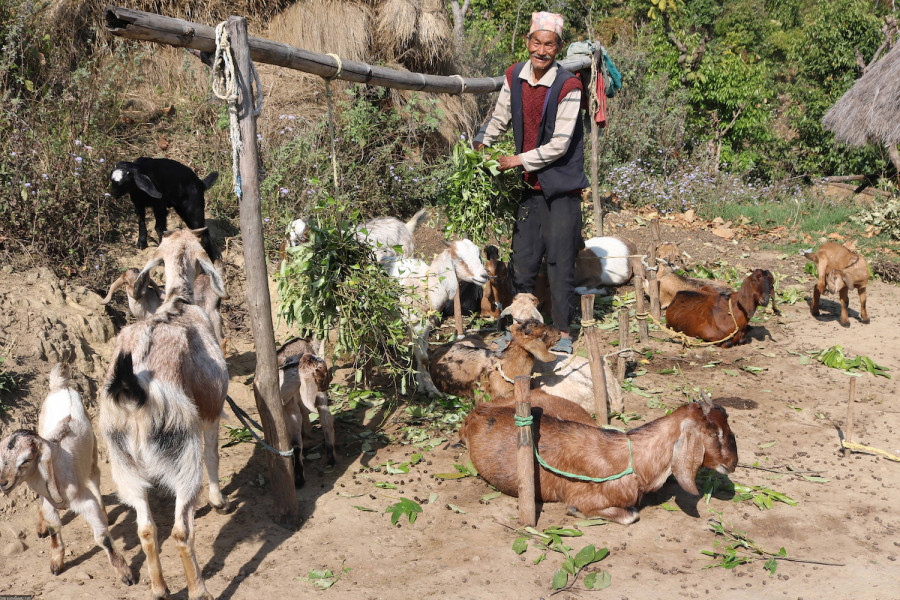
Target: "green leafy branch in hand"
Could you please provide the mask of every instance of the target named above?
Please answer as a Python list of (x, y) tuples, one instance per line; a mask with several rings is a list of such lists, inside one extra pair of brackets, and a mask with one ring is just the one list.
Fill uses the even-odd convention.
[(855, 375), (857, 370), (866, 371), (876, 376), (881, 376), (889, 379), (892, 377), (885, 372), (890, 369), (878, 365), (868, 357), (863, 355), (858, 356), (852, 359), (848, 359), (840, 345), (835, 345), (820, 352), (815, 358), (826, 366), (843, 370), (849, 373)]
[[(602, 560), (610, 553), (607, 548), (596, 549), (594, 545), (587, 545), (573, 555), (572, 548), (563, 542), (563, 537), (579, 537), (584, 534), (576, 529), (553, 527), (548, 528), (541, 532), (531, 527), (525, 527), (525, 535), (520, 535), (514, 542), (512, 548), (515, 553), (520, 555), (526, 552), (529, 538), (544, 552), (533, 563), (537, 564), (545, 559), (547, 552), (551, 551), (563, 554), (564, 558), (561, 567), (554, 575), (552, 582), (552, 587), (557, 593), (573, 587), (583, 569), (592, 564)], [(603, 589), (611, 585), (611, 576), (607, 571), (595, 572), (588, 573), (583, 582), (586, 589)]]

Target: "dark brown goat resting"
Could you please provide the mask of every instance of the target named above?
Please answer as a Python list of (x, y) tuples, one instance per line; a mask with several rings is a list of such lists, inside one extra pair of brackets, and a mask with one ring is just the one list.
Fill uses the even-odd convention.
[[(704, 466), (726, 474), (734, 470), (738, 461), (736, 441), (729, 427), (725, 409), (706, 401), (683, 406), (670, 414), (626, 433), (602, 429), (546, 415), (535, 418), (534, 433), (535, 443), (542, 459), (555, 468), (564, 472), (595, 478), (607, 477), (625, 471), (629, 465), (629, 440), (633, 457), (633, 473), (602, 483), (582, 481), (555, 474), (542, 467), (536, 467), (536, 501), (565, 502), (568, 514), (601, 517), (626, 525), (638, 520), (637, 506), (644, 495), (661, 488), (670, 474), (674, 474), (680, 486), (692, 495), (699, 495), (695, 480), (698, 469)], [(467, 444), (472, 462), (482, 477), (501, 492), (513, 496), (518, 495), (516, 426), (514, 420), (515, 408), (482, 404), (465, 417), (459, 436)]]
[(685, 290), (677, 292), (666, 312), (666, 323), (672, 329), (710, 342), (723, 340), (719, 345), (723, 347), (730, 347), (748, 342), (745, 336), (751, 320), (758, 306), (765, 305), (772, 299), (774, 311), (774, 278), (768, 270), (756, 269), (746, 278), (737, 293), (723, 293), (718, 289), (708, 286), (692, 291)]

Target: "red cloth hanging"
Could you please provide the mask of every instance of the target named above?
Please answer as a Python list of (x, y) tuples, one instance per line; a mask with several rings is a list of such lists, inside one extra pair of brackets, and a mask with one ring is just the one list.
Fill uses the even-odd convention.
[(594, 118), (595, 121), (601, 128), (605, 128), (607, 124), (607, 113), (605, 87), (605, 83), (601, 72), (598, 71), (597, 76), (597, 87), (595, 91), (598, 99), (599, 108)]

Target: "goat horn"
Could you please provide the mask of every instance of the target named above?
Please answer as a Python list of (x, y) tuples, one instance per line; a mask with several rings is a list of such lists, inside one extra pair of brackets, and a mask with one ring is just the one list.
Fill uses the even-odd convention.
[(163, 258), (158, 255), (152, 258), (144, 267), (142, 271), (137, 276), (133, 284), (133, 294), (134, 298), (140, 300), (146, 291), (147, 287), (147, 280), (152, 269), (161, 264), (163, 264)]
[(126, 277), (124, 273), (114, 281), (109, 289), (108, 294), (100, 302), (103, 306), (109, 303), (114, 293), (124, 286), (126, 282)]
[(701, 393), (701, 398), (699, 403), (704, 415), (708, 415), (713, 405), (710, 396), (704, 389)]

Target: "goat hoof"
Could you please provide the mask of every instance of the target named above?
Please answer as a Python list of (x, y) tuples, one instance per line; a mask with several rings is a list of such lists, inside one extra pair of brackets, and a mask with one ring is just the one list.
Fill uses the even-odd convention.
[(52, 562), (51, 563), (50, 573), (56, 576), (60, 575), (64, 569), (64, 566), (61, 561), (58, 565)]
[(134, 585), (135, 581), (131, 573), (125, 573), (127, 574), (122, 574), (120, 580), (121, 578), (122, 583), (126, 585), (126, 586), (130, 586)]
[(222, 504), (218, 506), (211, 504), (212, 508), (219, 514), (229, 514), (233, 508), (227, 500)]
[(850, 325), (849, 321), (845, 322), (842, 322), (840, 323), (842, 327), (849, 328), (850, 326)]
[(868, 324), (870, 323), (870, 319), (868, 318), (864, 318), (866, 319), (861, 319), (861, 322), (864, 324)]
[(38, 528), (37, 530), (37, 534), (38, 538), (45, 538), (49, 536), (49, 529), (45, 527), (43, 528)]

